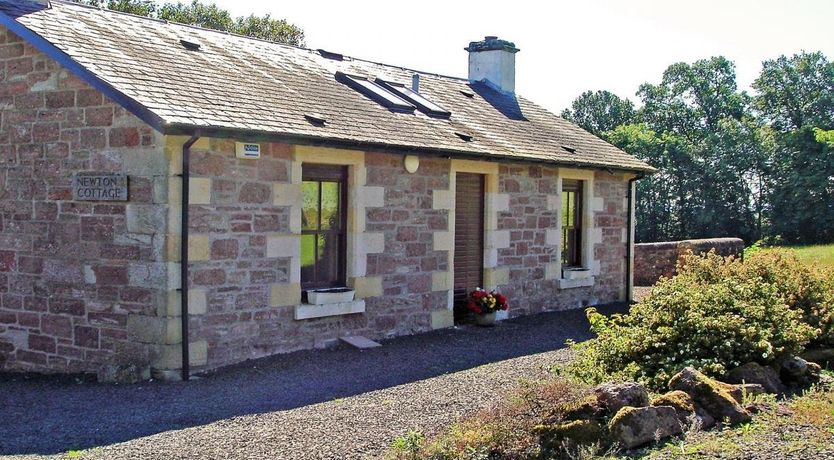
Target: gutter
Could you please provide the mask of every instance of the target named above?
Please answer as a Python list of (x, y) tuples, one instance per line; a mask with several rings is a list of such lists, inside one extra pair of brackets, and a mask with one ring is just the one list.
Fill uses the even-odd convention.
[(188, 249), (189, 227), (189, 204), (190, 158), (190, 148), (200, 137), (200, 130), (193, 132), (189, 140), (184, 143), (182, 147), (181, 200), (181, 220), (180, 257), (181, 266), (180, 283), (181, 299), (182, 371), (182, 381), (188, 381), (190, 377), (189, 323), (188, 298), (188, 284), (189, 264)]
[(625, 279), (626, 287), (626, 301), (630, 304), (633, 300), (633, 269), (632, 265), (633, 255), (633, 228), (635, 220), (634, 209), (635, 190), (634, 183), (639, 180), (645, 177), (645, 173), (640, 174), (628, 180), (627, 214), (627, 242)]

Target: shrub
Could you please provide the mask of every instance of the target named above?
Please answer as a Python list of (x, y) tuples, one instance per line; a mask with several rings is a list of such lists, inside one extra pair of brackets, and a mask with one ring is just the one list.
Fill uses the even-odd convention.
[(820, 279), (822, 275), (783, 254), (764, 252), (751, 254), (748, 261), (720, 257), (711, 252), (703, 256), (687, 255), (683, 260), (675, 277), (661, 280), (646, 299), (632, 307), (630, 313), (607, 318), (590, 308), (587, 312), (591, 327), (598, 337), (586, 342), (572, 345), (577, 353), (576, 359), (564, 369), (589, 384), (610, 380), (637, 380), (656, 390), (665, 390), (670, 377), (686, 366), (692, 366), (708, 375), (721, 378), (729, 370), (745, 362), (772, 363), (779, 355), (799, 352), (810, 340), (822, 340), (831, 333), (832, 294), (831, 281)]
[(551, 379), (544, 381), (524, 381), (509, 397), (493, 407), (479, 412), (453, 425), (449, 431), (428, 442), (409, 442), (404, 438), (396, 440), (387, 458), (404, 459), (460, 460), (491, 459), (495, 458), (523, 460), (540, 458), (542, 453), (538, 435), (535, 428), (543, 424), (563, 420), (559, 409), (591, 394), (590, 388), (562, 379)]

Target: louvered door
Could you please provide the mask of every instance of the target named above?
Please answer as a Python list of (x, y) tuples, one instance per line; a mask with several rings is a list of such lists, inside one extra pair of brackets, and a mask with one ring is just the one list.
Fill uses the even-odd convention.
[(460, 318), (464, 312), (461, 308), (468, 293), (477, 287), (483, 286), (484, 228), (484, 176), (479, 174), (463, 173), (456, 173), (455, 229), (454, 266), (454, 294), (456, 310), (456, 317)]

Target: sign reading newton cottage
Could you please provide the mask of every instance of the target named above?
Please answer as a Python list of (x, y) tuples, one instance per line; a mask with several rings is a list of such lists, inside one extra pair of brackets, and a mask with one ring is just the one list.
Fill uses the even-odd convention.
[(73, 199), (81, 201), (128, 201), (128, 195), (127, 176), (123, 174), (109, 173), (81, 172), (76, 174), (73, 178)]

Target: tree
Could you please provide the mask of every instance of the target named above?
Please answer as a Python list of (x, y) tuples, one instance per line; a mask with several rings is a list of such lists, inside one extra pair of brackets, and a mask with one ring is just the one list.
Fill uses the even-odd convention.
[(789, 57), (784, 56), (764, 62), (762, 72), (752, 86), (758, 91), (755, 102), (761, 117), (772, 131), (774, 146), (771, 152), (770, 196), (770, 232), (792, 243), (813, 243), (834, 241), (834, 147), (830, 133), (834, 126), (834, 65), (820, 52), (803, 52)]
[(570, 109), (566, 109), (561, 113), (562, 117), (577, 124), (584, 129), (598, 136), (602, 136), (605, 132), (610, 131), (619, 126), (631, 123), (634, 118), (635, 112), (633, 103), (627, 99), (623, 99), (612, 93), (604, 90), (595, 92), (586, 91), (573, 101)]
[[(670, 202), (671, 224), (639, 233), (669, 239), (727, 236), (738, 236), (748, 241), (754, 241), (760, 237), (759, 229), (762, 218), (753, 211), (762, 208), (758, 200), (756, 181), (762, 175), (764, 164), (759, 133), (760, 126), (752, 114), (750, 97), (737, 89), (734, 64), (722, 56), (691, 63), (676, 63), (667, 68), (659, 84), (642, 84), (638, 93), (644, 104), (637, 115), (662, 141), (666, 154), (660, 159), (653, 159), (664, 172), (657, 180), (673, 182), (662, 189), (670, 194), (664, 198)], [(619, 138), (613, 140), (625, 149), (634, 148)], [(644, 225), (660, 225), (658, 221), (647, 220)], [(643, 153), (632, 151), (636, 156), (644, 157)]]
[(191, 25), (224, 31), (266, 40), (298, 46), (304, 46), (304, 34), (302, 29), (282, 19), (274, 19), (268, 14), (261, 17), (253, 16), (233, 18), (229, 12), (220, 8), (213, 4), (204, 4), (199, 0), (194, 0), (190, 3), (166, 3), (159, 7), (153, 0), (72, 0), (74, 1), (109, 9)]

